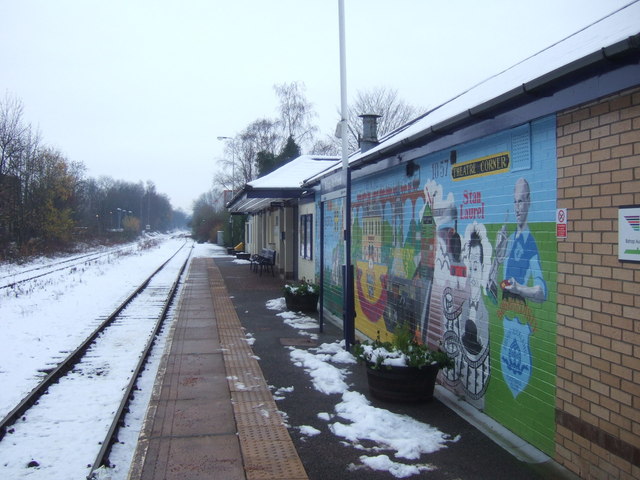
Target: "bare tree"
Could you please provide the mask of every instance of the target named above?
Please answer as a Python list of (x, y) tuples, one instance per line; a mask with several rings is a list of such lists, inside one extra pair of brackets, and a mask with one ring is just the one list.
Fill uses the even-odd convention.
[(220, 167), (214, 174), (212, 183), (215, 190), (230, 191), (235, 188), (236, 182), (234, 181), (235, 169), (235, 156), (236, 154), (235, 139), (233, 139), (226, 144), (224, 156), (217, 160)]
[(262, 151), (274, 153), (282, 148), (286, 140), (279, 134), (280, 124), (278, 120), (264, 118), (253, 121), (240, 135), (241, 142), (240, 146), (248, 151), (254, 151), (258, 152)]
[(228, 141), (225, 147), (225, 156), (219, 160), (221, 167), (214, 176), (213, 182), (216, 187), (225, 190), (237, 190), (243, 187), (246, 183), (256, 179), (258, 174), (257, 161), (258, 153), (263, 152), (275, 153), (282, 148), (285, 139), (280, 135), (280, 124), (278, 120), (264, 118), (256, 120), (249, 125), (240, 133)]
[(9, 174), (12, 167), (12, 162), (15, 162), (24, 148), (24, 140), (30, 126), (25, 125), (22, 118), (23, 110), (23, 106), (21, 101), (15, 97), (8, 94), (0, 101), (0, 175)]
[[(399, 98), (397, 90), (384, 87), (377, 87), (370, 90), (358, 91), (354, 100), (349, 106), (348, 119), (349, 141), (349, 151), (354, 152), (358, 150), (362, 136), (362, 120), (359, 116), (365, 114), (372, 114), (379, 115), (378, 124), (378, 138), (385, 136), (418, 116), (420, 109), (410, 105)], [(332, 139), (338, 150), (340, 150), (340, 139)]]
[(293, 82), (274, 85), (274, 89), (279, 100), (279, 119), (262, 118), (254, 121), (241, 132), (227, 142), (224, 157), (219, 160), (220, 169), (215, 174), (213, 180), (214, 186), (224, 190), (236, 190), (243, 187), (246, 183), (257, 178), (260, 173), (258, 162), (259, 155), (263, 158), (273, 158), (277, 160), (279, 155), (286, 153), (286, 147), (293, 141), (300, 150), (304, 150), (305, 145), (310, 146), (314, 141), (314, 136), (318, 128), (313, 124), (313, 120), (316, 116), (311, 103), (306, 99), (304, 82)]
[(335, 137), (326, 136), (325, 138), (319, 139), (316, 140), (311, 149), (311, 153), (315, 155), (340, 156), (341, 150), (340, 145), (336, 141)]
[(215, 190), (211, 190), (199, 196), (199, 198), (193, 202), (193, 212), (191, 222), (192, 236), (198, 241), (217, 241), (216, 235), (218, 231), (227, 231), (228, 216), (224, 204), (221, 200), (223, 197), (222, 192)]
[(285, 138), (290, 137), (299, 145), (303, 147), (313, 141), (314, 136), (318, 129), (313, 123), (313, 120), (317, 115), (313, 109), (313, 105), (307, 99), (305, 95), (305, 84), (302, 82), (292, 82), (288, 84), (273, 85), (280, 102), (279, 111)]

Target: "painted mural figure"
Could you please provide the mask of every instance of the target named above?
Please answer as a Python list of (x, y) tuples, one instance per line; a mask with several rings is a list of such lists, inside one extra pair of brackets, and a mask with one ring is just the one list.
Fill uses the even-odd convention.
[(499, 314), (503, 321), (504, 335), (500, 357), (504, 379), (515, 398), (526, 388), (532, 375), (533, 363), (530, 347), (530, 338), (535, 328), (535, 320), (532, 309), (526, 304), (528, 300), (539, 303), (544, 302), (547, 297), (546, 284), (542, 275), (538, 248), (532, 233), (530, 232), (527, 221), (531, 202), (529, 185), (525, 178), (519, 178), (514, 189), (514, 211), (517, 223), (516, 230), (509, 238), (507, 244), (507, 256), (504, 263), (504, 280), (500, 283), (503, 291)]
[(483, 246), (486, 236), (480, 234), (484, 231), (484, 226), (478, 225), (473, 225), (467, 244), (468, 280), (470, 293), (468, 307), (465, 313), (465, 327), (461, 338), (464, 349), (464, 358), (465, 368), (463, 374), (464, 388), (469, 400), (480, 400), (486, 391), (490, 376), (489, 337), (489, 315), (482, 296), (482, 287), (485, 283), (485, 258), (490, 259), (491, 255), (491, 248), (489, 244)]
[(458, 331), (458, 317), (460, 316), (463, 297), (460, 293), (460, 283), (466, 283), (464, 268), (461, 262), (461, 245), (460, 236), (457, 231), (457, 211), (454, 194), (450, 192), (445, 196), (442, 185), (431, 179), (424, 186), (424, 194), (426, 202), (423, 224), (426, 220), (427, 206), (430, 212), (428, 224), (432, 233), (425, 250), (423, 244), (423, 260), (425, 253), (430, 268), (426, 273), (432, 277), (423, 302), (420, 321), (423, 342), (433, 348), (440, 348), (441, 344), (450, 356), (458, 346), (452, 333), (445, 338), (445, 331)]
[(462, 241), (458, 229), (458, 216), (454, 194), (450, 191), (445, 197), (442, 185), (430, 180), (425, 187), (425, 197), (432, 206), (434, 229), (434, 261), (432, 286), (426, 301), (428, 318), (424, 340), (431, 348), (441, 348), (454, 360), (454, 366), (443, 371), (443, 380), (456, 388), (466, 374), (467, 363), (462, 342), (462, 336), (464, 332), (465, 311), (468, 307), (467, 276), (467, 267), (463, 261)]
[[(512, 296), (517, 296), (523, 299), (529, 299), (536, 302), (542, 302), (546, 300), (547, 294), (546, 286), (542, 273), (538, 248), (534, 238), (529, 229), (527, 220), (530, 206), (530, 188), (526, 179), (520, 178), (516, 183), (514, 191), (514, 208), (517, 224), (516, 231), (509, 237), (507, 249), (508, 253), (504, 266), (503, 297), (505, 292)], [(533, 281), (533, 285), (529, 286), (529, 280)]]
[(462, 305), (461, 316), (454, 322), (448, 323), (444, 336), (446, 350), (454, 360), (455, 368), (444, 371), (444, 380), (454, 388), (460, 388), (467, 399), (479, 408), (483, 407), (483, 397), (488, 386), (490, 376), (489, 337), (489, 314), (483, 300), (482, 289), (486, 282), (485, 258), (489, 261), (491, 257), (491, 246), (487, 241), (485, 227), (474, 222), (467, 227), (464, 250), (465, 270), (467, 280), (466, 287), (467, 295)]
[(482, 281), (484, 266), (484, 255), (482, 241), (477, 230), (472, 230), (468, 245), (468, 258), (469, 264), (468, 275), (470, 287), (469, 310), (465, 324), (464, 333), (462, 336), (462, 342), (466, 351), (473, 356), (477, 356), (488, 345), (488, 312), (482, 301)]
[[(355, 303), (357, 328), (368, 337), (390, 340), (397, 324), (408, 324), (416, 340), (447, 353), (455, 365), (442, 371), (438, 379), (452, 392), (513, 430), (553, 451), (551, 439), (555, 428), (553, 399), (556, 374), (553, 359), (557, 327), (553, 321), (556, 302), (557, 255), (553, 232), (556, 178), (554, 169), (556, 124), (553, 116), (542, 120), (459, 146), (455, 167), (450, 163), (450, 152), (433, 152), (413, 160), (411, 172), (402, 162), (383, 171), (366, 173), (354, 185), (352, 192), (352, 250), (355, 266)], [(331, 246), (341, 243), (341, 236), (331, 235)], [(341, 299), (336, 296), (334, 310), (340, 314)], [(506, 168), (488, 170), (494, 160)], [(338, 250), (329, 268), (338, 268)]]

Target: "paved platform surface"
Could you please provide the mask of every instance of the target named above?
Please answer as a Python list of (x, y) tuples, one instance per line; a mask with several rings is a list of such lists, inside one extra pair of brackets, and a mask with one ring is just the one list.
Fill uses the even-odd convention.
[(196, 258), (191, 263), (179, 306), (170, 346), (161, 363), (158, 379), (138, 445), (130, 478), (179, 480), (219, 479), (224, 480), (246, 479), (303, 480), (308, 478), (241, 326), (219, 271), (211, 259)]
[[(130, 476), (131, 480), (165, 479), (197, 480), (201, 479), (256, 480), (394, 479), (389, 472), (353, 468), (365, 452), (342, 442), (317, 415), (322, 412), (333, 412), (341, 396), (321, 394), (312, 387), (310, 376), (290, 360), (290, 348), (312, 348), (317, 344), (334, 342), (342, 338), (341, 330), (329, 323), (313, 342), (301, 336), (265, 305), (267, 301), (282, 296), (282, 281), (269, 275), (260, 277), (231, 256), (196, 258), (192, 260), (177, 312), (177, 320), (163, 359)], [(460, 439), (443, 449), (419, 459), (417, 463), (429, 463), (435, 469), (409, 478), (428, 478), (433, 480), (530, 479), (570, 478), (552, 462), (533, 464), (520, 461), (439, 400), (421, 405), (390, 404), (369, 398), (373, 405), (416, 419)], [(368, 394), (364, 367), (352, 366), (348, 379), (352, 389)], [(270, 391), (282, 387), (292, 390), (276, 403)], [(299, 426), (313, 426), (321, 433), (314, 436), (304, 435)], [(252, 347), (247, 340), (247, 333), (256, 340)]]

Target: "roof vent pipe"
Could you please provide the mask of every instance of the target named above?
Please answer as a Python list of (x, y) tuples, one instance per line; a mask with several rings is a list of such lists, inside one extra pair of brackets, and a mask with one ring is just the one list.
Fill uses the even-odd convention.
[(359, 143), (360, 143), (360, 153), (365, 152), (378, 145), (379, 142), (377, 136), (377, 119), (381, 117), (381, 115), (373, 114), (364, 114), (358, 116), (362, 118), (363, 126), (363, 133)]

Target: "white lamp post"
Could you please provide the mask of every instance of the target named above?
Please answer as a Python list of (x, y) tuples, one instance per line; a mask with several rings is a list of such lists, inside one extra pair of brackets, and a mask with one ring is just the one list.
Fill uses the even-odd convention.
[[(220, 141), (228, 140), (231, 142), (232, 154), (232, 180), (231, 199), (233, 199), (235, 192), (235, 147), (233, 143), (234, 141), (234, 137), (223, 136), (219, 136), (216, 138)], [(230, 212), (229, 217), (230, 241), (233, 247), (233, 222), (231, 213)]]

